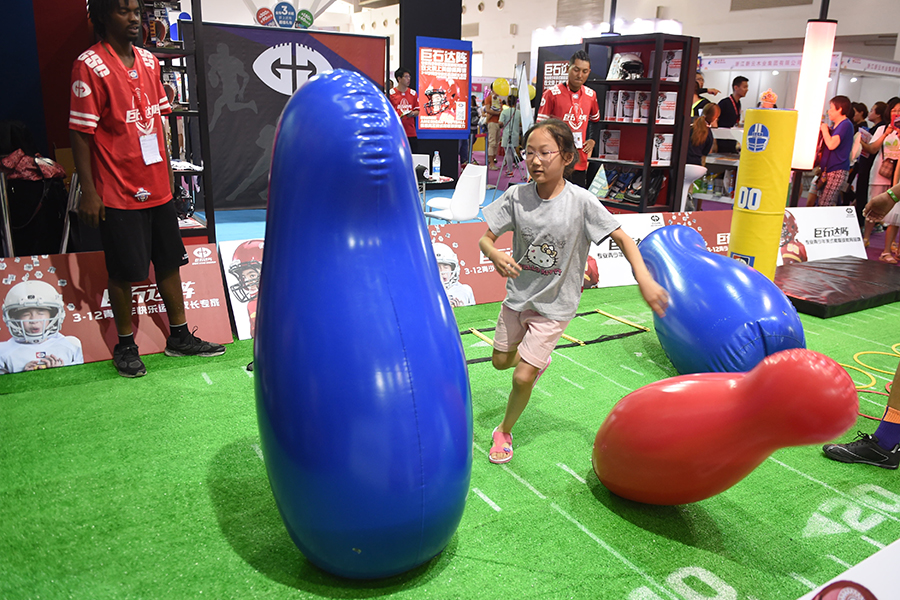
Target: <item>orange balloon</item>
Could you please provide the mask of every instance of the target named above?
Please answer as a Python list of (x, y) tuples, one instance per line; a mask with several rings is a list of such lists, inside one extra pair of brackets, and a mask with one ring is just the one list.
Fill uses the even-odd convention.
[(858, 398), (853, 380), (839, 364), (824, 355), (804, 349), (790, 349), (770, 355), (748, 373), (702, 373), (679, 376), (645, 386), (624, 397), (611, 411), (597, 433), (592, 456), (594, 471), (602, 483), (614, 494), (639, 502), (661, 505), (675, 505), (699, 501), (724, 491), (740, 481), (776, 450), (782, 447), (824, 443), (841, 435), (857, 422)]

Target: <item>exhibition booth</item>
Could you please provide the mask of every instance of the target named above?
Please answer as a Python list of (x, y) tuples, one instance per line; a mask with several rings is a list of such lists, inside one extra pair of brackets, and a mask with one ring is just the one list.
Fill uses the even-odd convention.
[[(817, 447), (847, 437), (860, 418), (881, 419), (886, 398), (858, 398), (861, 389), (880, 393), (900, 358), (894, 325), (900, 315), (900, 269), (870, 259), (852, 206), (796, 207), (789, 202), (801, 54), (698, 56), (699, 38), (683, 35), (678, 22), (650, 18), (622, 37), (580, 28), (534, 34), (531, 58), (516, 65), (516, 76), (473, 77), (473, 44), (453, 37), (414, 36), (411, 94), (392, 100), (388, 38), (309, 29), (314, 14), (285, 2), (255, 9), (255, 24), (205, 23), (195, 0), (192, 20), (148, 18), (145, 46), (160, 62), (174, 110), (165, 117), (187, 264), (180, 269), (187, 321), (206, 341), (229, 345), (226, 356), (146, 363), (151, 375), (133, 385), (97, 367), (50, 368), (108, 361), (118, 338), (104, 256), (78, 225), (79, 177), (69, 184), (62, 246), (17, 255), (6, 173), (0, 174), (0, 300), (4, 305), (0, 345), (32, 348), (8, 306), (42, 309), (39, 296), (49, 289), (57, 332), (79, 351), (68, 363), (40, 349), (25, 369), (0, 371), (8, 480), (2, 487), (10, 539), (19, 540), (0, 562), (13, 576), (0, 584), (0, 596), (90, 597), (99, 585), (127, 596), (469, 598), (512, 595), (559, 598), (834, 600), (891, 596), (890, 568), (900, 553), (900, 500), (889, 473), (826, 461)], [(504, 96), (534, 80), (537, 97), (568, 79), (568, 55), (581, 48), (595, 67), (584, 88), (597, 96), (599, 137), (585, 191), (572, 192), (554, 170), (575, 208), (565, 222), (521, 227), (517, 221), (490, 243), (517, 264), (539, 291), (577, 292), (575, 317), (537, 320), (565, 329), (541, 369), (523, 337), (502, 349), (510, 324), (497, 315), (516, 282), (481, 251), (487, 226), (481, 209), (498, 200), (479, 173), (472, 220), (428, 210), (457, 196), (426, 184), (462, 181), (449, 151), (471, 134), (471, 98)], [(691, 101), (698, 64), (708, 86), (727, 95), (734, 76), (747, 76), (746, 126), (712, 133), (742, 144), (741, 153), (711, 155), (691, 196), (711, 204), (689, 209)], [(825, 98), (841, 94), (868, 104), (900, 94), (900, 63), (833, 53)], [(165, 352), (169, 321), (154, 270), (133, 286), (133, 320), (141, 356)], [(505, 419), (531, 401), (517, 431), (515, 464), (492, 456), (513, 451)], [(529, 146), (523, 160), (550, 164), (558, 150)], [(777, 93), (779, 110), (751, 110), (767, 88)], [(586, 261), (557, 262), (583, 239)], [(412, 153), (412, 142), (439, 145)]]

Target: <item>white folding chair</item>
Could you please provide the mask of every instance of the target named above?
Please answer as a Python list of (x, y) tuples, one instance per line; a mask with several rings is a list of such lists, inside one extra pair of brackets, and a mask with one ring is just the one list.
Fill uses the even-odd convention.
[(707, 173), (707, 168), (703, 166), (691, 164), (686, 164), (685, 167), (683, 185), (683, 191), (679, 210), (684, 213), (690, 189), (695, 181)]
[(487, 181), (487, 166), (470, 164), (464, 169), (450, 198), (435, 198), (427, 202), (427, 206), (433, 210), (425, 213), (426, 217), (436, 218), (450, 222), (454, 221), (459, 222), (476, 219), (485, 197)]

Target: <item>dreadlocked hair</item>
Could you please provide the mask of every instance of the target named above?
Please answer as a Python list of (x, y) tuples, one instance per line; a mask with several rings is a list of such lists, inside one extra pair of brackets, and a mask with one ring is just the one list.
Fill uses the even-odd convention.
[[(88, 0), (88, 16), (94, 28), (96, 35), (105, 40), (106, 35), (106, 20), (111, 13), (121, 7), (123, 2), (127, 2), (127, 0)], [(143, 0), (137, 0), (141, 13), (145, 13), (145, 8)]]

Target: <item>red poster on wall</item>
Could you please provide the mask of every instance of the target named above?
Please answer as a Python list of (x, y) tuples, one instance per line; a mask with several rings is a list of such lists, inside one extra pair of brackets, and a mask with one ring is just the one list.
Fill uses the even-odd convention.
[(467, 138), (469, 134), (469, 115), (472, 43), (457, 40), (417, 37), (417, 75), (416, 79), (420, 113), (417, 122), (418, 137), (425, 139), (430, 138)]
[[(0, 297), (3, 303), (0, 333), (0, 374), (86, 363), (110, 359), (117, 337), (107, 286), (107, 275), (102, 252), (8, 258), (0, 258)], [(190, 263), (180, 269), (188, 325), (203, 339), (217, 343), (229, 343), (233, 341), (217, 253), (213, 243), (186, 247)], [(163, 352), (169, 331), (166, 308), (159, 293), (151, 266), (150, 279), (133, 285), (133, 316), (135, 339), (143, 355)]]

